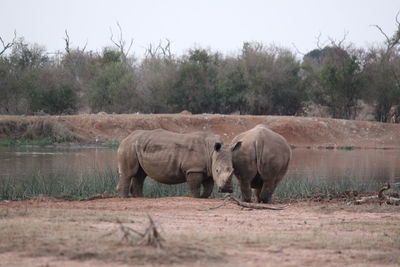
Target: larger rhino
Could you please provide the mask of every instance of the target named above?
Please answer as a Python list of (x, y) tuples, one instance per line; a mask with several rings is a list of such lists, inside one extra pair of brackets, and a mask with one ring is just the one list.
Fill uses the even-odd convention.
[(233, 138), (233, 143), (241, 142), (241, 148), (233, 153), (233, 164), (235, 176), (237, 177), (240, 187), (243, 201), (250, 202), (252, 193), (251, 189), (253, 187), (257, 202), (270, 203), (272, 195), (278, 183), (286, 174), (291, 156), (291, 149), (284, 137), (268, 129), (267, 126), (260, 124), (249, 130), (240, 134)]
[[(138, 130), (133, 132), (121, 142), (118, 151), (118, 158), (119, 178), (118, 191), (122, 197), (128, 197), (129, 193), (134, 197), (143, 197), (143, 182), (147, 176), (161, 183), (168, 184), (188, 183), (190, 194), (194, 197), (208, 198), (212, 192), (215, 180), (220, 192), (232, 192), (231, 182), (226, 182), (231, 180), (233, 175), (232, 156), (232, 151), (240, 147), (240, 142), (232, 147), (225, 146), (218, 135), (202, 132), (182, 134), (159, 129), (156, 130)], [(204, 188), (201, 194), (201, 184)]]

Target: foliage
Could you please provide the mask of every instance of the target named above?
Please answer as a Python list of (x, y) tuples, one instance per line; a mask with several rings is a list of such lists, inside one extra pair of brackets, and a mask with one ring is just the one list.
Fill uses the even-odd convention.
[(314, 50), (304, 56), (303, 65), (305, 72), (305, 80), (307, 84), (309, 97), (316, 103), (327, 106), (333, 118), (337, 118), (354, 119), (357, 113), (357, 105), (358, 101), (361, 97), (362, 83), (358, 58), (354, 55), (350, 55), (347, 51), (340, 47), (334, 46), (329, 46), (322, 49)]
[(138, 72), (138, 84), (137, 91), (139, 98), (144, 102), (141, 112), (158, 113), (164, 113), (171, 112), (171, 108), (168, 103), (169, 93), (173, 91), (178, 77), (178, 62), (170, 58), (163, 56), (152, 56), (148, 55), (139, 65)]
[(93, 72), (92, 79), (90, 80), (86, 89), (90, 107), (95, 112), (103, 111), (111, 113), (114, 112), (118, 113), (127, 112), (132, 112), (140, 109), (134, 104), (137, 104), (135, 93), (135, 77), (131, 67), (121, 61), (121, 55), (116, 51), (105, 49), (101, 58), (93, 67)]
[(184, 57), (178, 66), (177, 80), (173, 88), (169, 91), (168, 102), (171, 106), (173, 111), (188, 110), (194, 113), (200, 113), (204, 112), (211, 113), (215, 111), (217, 104), (216, 79), (216, 67), (218, 64), (218, 54), (212, 54), (208, 51), (203, 49), (196, 49), (194, 50), (190, 50), (188, 55)]
[(390, 109), (393, 105), (398, 105), (400, 102), (400, 55), (399, 50), (394, 50), (388, 51), (382, 48), (380, 49), (371, 49), (365, 54), (366, 65), (364, 71), (364, 78), (366, 82), (366, 90), (368, 93), (367, 101), (376, 104), (375, 117), (377, 121), (387, 121), (387, 116)]
[(157, 47), (150, 46), (144, 58), (138, 62), (128, 56), (120, 46), (104, 48), (100, 53), (77, 48), (66, 47), (65, 53), (49, 54), (43, 46), (28, 43), (22, 38), (15, 38), (7, 53), (0, 54), (0, 114), (74, 114), (78, 112), (87, 112), (130, 113), (134, 112), (153, 113), (167, 113), (187, 110), (193, 113), (233, 113), (261, 115), (295, 115), (304, 114), (308, 106), (318, 106), (327, 111), (324, 115), (336, 118), (353, 119), (358, 115), (360, 102), (364, 101), (375, 108), (375, 116), (377, 121), (387, 121), (388, 113), (391, 107), (400, 104), (400, 53), (396, 33), (380, 46), (366, 49), (358, 48), (333, 41), (327, 46), (317, 48), (305, 54), (301, 60), (290, 49), (254, 42), (246, 42), (238, 53), (227, 55), (201, 48), (194, 48), (179, 57), (171, 53), (169, 41), (163, 48), (162, 43)]

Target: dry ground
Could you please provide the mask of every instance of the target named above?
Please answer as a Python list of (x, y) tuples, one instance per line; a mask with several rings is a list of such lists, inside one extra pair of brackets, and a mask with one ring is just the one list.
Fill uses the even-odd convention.
[[(339, 266), (347, 265), (366, 266), (388, 265), (386, 266), (400, 266), (400, 206), (375, 205), (349, 206), (343, 202), (322, 202), (302, 201), (290, 203), (288, 208), (282, 211), (262, 210), (247, 210), (231, 204), (215, 209), (208, 209), (219, 204), (223, 200), (213, 199), (196, 199), (185, 197), (152, 199), (121, 199), (117, 198), (75, 202), (70, 202), (44, 198), (16, 202), (0, 203), (0, 266), (125, 266), (134, 265), (217, 266)], [(150, 247), (131, 246), (125, 241), (121, 240), (123, 233), (118, 231), (117, 218), (127, 226), (139, 231), (143, 230), (148, 223), (147, 214), (153, 217), (165, 240), (163, 250)]]

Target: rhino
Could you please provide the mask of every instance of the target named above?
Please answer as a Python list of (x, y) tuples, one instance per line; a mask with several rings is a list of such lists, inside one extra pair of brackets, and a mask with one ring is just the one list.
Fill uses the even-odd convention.
[(243, 201), (250, 202), (252, 195), (252, 187), (256, 198), (256, 202), (270, 203), (272, 195), (277, 185), (286, 174), (291, 156), (291, 150), (285, 138), (269, 129), (264, 124), (259, 124), (253, 128), (234, 137), (232, 143), (241, 142), (241, 148), (234, 151), (232, 156), (233, 162), (234, 173), (238, 180)]
[[(187, 182), (191, 196), (196, 197), (207, 198), (211, 195), (215, 181), (218, 187), (218, 192), (232, 192), (231, 180), (233, 175), (232, 156), (232, 152), (240, 147), (240, 142), (232, 147), (224, 145), (220, 137), (214, 134), (205, 132), (199, 132), (184, 134), (172, 132), (161, 129), (155, 130), (138, 130), (133, 132), (121, 142), (117, 152), (118, 156), (119, 182), (117, 188), (121, 197), (128, 197), (129, 193), (134, 197), (143, 197), (143, 184), (146, 177), (148, 176), (157, 181), (164, 184), (177, 184)], [(204, 188), (201, 194), (201, 184)]]

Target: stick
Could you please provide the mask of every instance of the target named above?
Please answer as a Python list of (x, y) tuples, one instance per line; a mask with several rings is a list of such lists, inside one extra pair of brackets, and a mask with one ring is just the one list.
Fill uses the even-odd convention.
[(240, 201), (240, 200), (230, 195), (227, 196), (227, 197), (231, 202), (236, 204), (242, 207), (248, 208), (251, 209), (257, 209), (264, 210), (262, 209), (271, 210), (283, 210), (287, 208), (288, 206), (277, 207), (273, 207), (257, 205)]
[(269, 210), (283, 210), (287, 208), (289, 206), (275, 207), (263, 206), (249, 203), (243, 202), (238, 199), (234, 197), (229, 194), (227, 194), (224, 198), (224, 202), (215, 206), (209, 207), (211, 208), (199, 210), (200, 211), (204, 211), (216, 209), (226, 205), (226, 204), (231, 203), (235, 204), (242, 207), (250, 209)]

